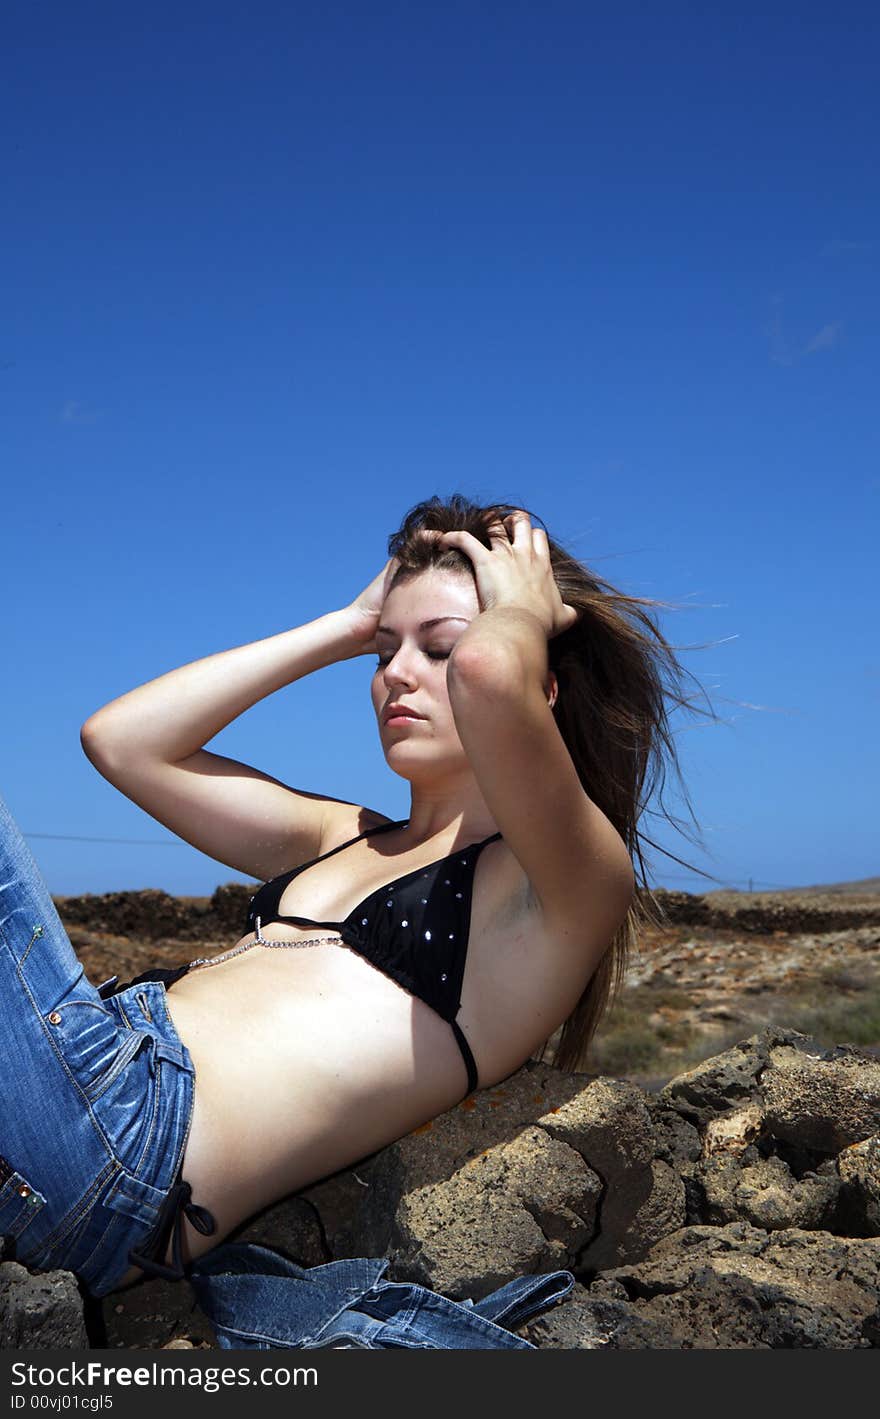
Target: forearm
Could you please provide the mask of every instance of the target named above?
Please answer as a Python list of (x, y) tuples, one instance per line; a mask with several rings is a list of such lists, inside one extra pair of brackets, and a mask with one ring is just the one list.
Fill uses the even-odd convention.
[(548, 673), (548, 645), (546, 632), (538, 617), (526, 609), (513, 606), (498, 606), (489, 608), (474, 618), (457, 641), (449, 661), (448, 675), (454, 679), (455, 674), (504, 675), (511, 674), (517, 677), (517, 681), (542, 685)]
[(364, 646), (354, 633), (351, 616), (336, 610), (294, 629), (208, 656), (168, 672), (107, 703), (88, 719), (81, 730), (82, 746), (89, 757), (107, 760), (118, 755), (178, 762), (194, 753), (246, 710), (279, 689), (327, 665), (361, 654)]

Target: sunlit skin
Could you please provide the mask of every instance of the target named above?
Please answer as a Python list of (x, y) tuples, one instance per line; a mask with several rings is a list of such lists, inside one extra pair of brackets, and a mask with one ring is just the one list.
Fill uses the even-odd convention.
[[(492, 821), (462, 747), (453, 716), (447, 686), (448, 657), (468, 625), (480, 611), (472, 576), (431, 569), (400, 583), (386, 596), (376, 637), (377, 663), (372, 679), (371, 692), (383, 750), (390, 768), (411, 783), (410, 829), (414, 836), (429, 837), (455, 819), (480, 829)], [(408, 705), (426, 717), (399, 725), (384, 724), (384, 710), (392, 701)], [(422, 630), (422, 623), (450, 617)]]
[[(460, 828), (462, 838), (479, 839), (497, 830), (463, 748), (454, 719), (447, 686), (448, 656), (480, 609), (474, 578), (469, 574), (431, 568), (398, 583), (385, 599), (376, 636), (377, 662), (370, 691), (388, 767), (411, 783), (410, 837), (422, 842), (453, 826)], [(411, 707), (426, 718), (392, 726), (383, 722), (386, 707), (397, 702)], [(438, 623), (421, 628), (428, 621)]]
[[(196, 960), (161, 997), (162, 1007), (194, 1070), (192, 1109), (174, 1168), (216, 1225), (209, 1233), (197, 1231), (198, 1214), (181, 1214), (182, 1261), (193, 1261), (278, 1200), (333, 1177), (510, 1077), (568, 1021), (631, 903), (634, 875), (626, 845), (601, 809), (585, 793), (553, 712), (560, 694), (550, 642), (576, 623), (578, 611), (563, 601), (547, 534), (519, 509), (473, 532), (420, 528), (437, 546), (415, 550), (454, 554), (458, 567), (402, 572), (399, 556), (391, 556), (353, 600), (299, 627), (180, 666), (99, 709), (81, 728), (82, 748), (102, 775), (151, 815), (214, 859), (278, 889), (227, 952)], [(250, 705), (317, 670), (359, 656), (387, 766), (409, 785), (410, 809), (403, 822), (355, 799), (305, 792), (203, 746)], [(440, 894), (453, 888), (457, 926), (442, 944), (430, 928), (398, 938), (394, 915), (371, 919), (367, 905), (433, 874)], [(454, 852), (470, 878), (458, 891), (440, 869)], [(131, 1255), (118, 1290), (141, 1278)], [(363, 906), (363, 938), (345, 929)], [(175, 1260), (175, 1246), (159, 1232), (166, 1266)], [(450, 981), (442, 1000), (434, 982)]]

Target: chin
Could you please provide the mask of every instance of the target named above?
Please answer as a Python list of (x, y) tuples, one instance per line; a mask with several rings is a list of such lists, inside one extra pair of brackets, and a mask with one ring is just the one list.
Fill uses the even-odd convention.
[(465, 757), (462, 752), (458, 754), (439, 755), (424, 751), (424, 746), (411, 746), (404, 743), (397, 743), (384, 748), (384, 756), (389, 768), (399, 776), (413, 782), (420, 781), (433, 782), (439, 777), (446, 777), (460, 773)]

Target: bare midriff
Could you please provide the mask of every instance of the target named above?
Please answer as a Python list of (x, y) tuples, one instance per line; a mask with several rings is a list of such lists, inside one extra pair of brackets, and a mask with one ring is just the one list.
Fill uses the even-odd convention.
[[(184, 1259), (195, 1259), (264, 1207), (366, 1157), (458, 1104), (467, 1089), (467, 1069), (448, 1021), (341, 941), (296, 945), (334, 934), (330, 929), (263, 921), (260, 935), (268, 941), (291, 942), (290, 949), (257, 945), (190, 970), (164, 996), (171, 1020), (195, 1067), (194, 1107), (180, 1175), (192, 1187), (192, 1201), (212, 1212), (218, 1228), (208, 1237), (183, 1222)], [(586, 981), (576, 953), (558, 950), (546, 935), (535, 912), (522, 906), (521, 871), (502, 843), (492, 843), (478, 863), (458, 1022), (476, 1059), (481, 1089), (505, 1079), (547, 1038), (575, 1004)], [(328, 863), (312, 870), (309, 888), (320, 914), (339, 920), (339, 867)], [(348, 896), (365, 896), (376, 881), (351, 863)], [(302, 905), (293, 895), (282, 904), (288, 916)], [(120, 1283), (125, 1285), (143, 1275), (133, 1266)], [(495, 850), (494, 877), (486, 871)], [(255, 942), (251, 932), (236, 947)]]
[[(218, 1230), (204, 1237), (184, 1222), (184, 1254), (193, 1260), (261, 1208), (363, 1158), (453, 1106), (466, 1093), (466, 1068), (448, 1022), (339, 941), (284, 949), (254, 948), (214, 964), (197, 967), (176, 982), (164, 997), (170, 1018), (195, 1067), (194, 1104), (181, 1175), (191, 1186), (193, 1201), (213, 1213)], [(317, 933), (278, 923), (263, 927), (263, 937), (291, 942), (312, 940)], [(134, 1266), (120, 1284), (125, 1285), (143, 1274)]]

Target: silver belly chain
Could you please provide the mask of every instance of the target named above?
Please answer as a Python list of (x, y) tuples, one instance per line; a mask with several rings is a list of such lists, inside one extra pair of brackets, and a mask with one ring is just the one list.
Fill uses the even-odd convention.
[(202, 966), (213, 966), (251, 949), (256, 945), (281, 949), (307, 947), (324, 943), (344, 944), (339, 934), (297, 941), (287, 940), (268, 940), (261, 936), (261, 918), (256, 916), (256, 932), (254, 940), (246, 942), (216, 956), (208, 958), (197, 958), (189, 963), (190, 970)]

